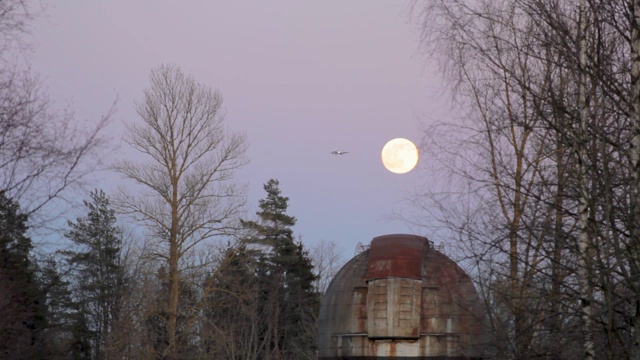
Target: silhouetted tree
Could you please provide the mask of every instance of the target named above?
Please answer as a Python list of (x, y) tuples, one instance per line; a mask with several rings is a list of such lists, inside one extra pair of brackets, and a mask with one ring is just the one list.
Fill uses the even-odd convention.
[(34, 273), (34, 265), (30, 259), (31, 241), (27, 234), (27, 215), (20, 212), (18, 203), (7, 197), (4, 192), (0, 192), (0, 342), (0, 358), (7, 359), (33, 359), (46, 358), (46, 350), (41, 333), (46, 326), (46, 311), (44, 298)]
[(315, 331), (308, 331), (315, 328), (315, 320), (319, 305), (319, 295), (314, 289), (315, 276), (312, 263), (307, 251), (301, 243), (294, 240), (292, 226), (296, 224), (296, 219), (286, 213), (289, 199), (281, 195), (278, 180), (271, 179), (263, 186), (268, 195), (259, 202), (258, 221), (242, 221), (243, 225), (254, 232), (247, 242), (264, 247), (260, 256), (261, 268), (257, 275), (261, 283), (264, 309), (259, 312), (267, 319), (264, 330), (264, 338), (269, 339), (266, 357), (273, 359), (292, 359), (313, 355), (316, 347)]
[(28, 44), (24, 35), (29, 33), (31, 23), (38, 12), (38, 2), (23, 0), (2, 0), (0, 4), (0, 190), (5, 191), (9, 197), (20, 202), (23, 211), (30, 215), (30, 221), (34, 222), (36, 212), (40, 221), (60, 213), (55, 211), (46, 214), (38, 211), (48, 204), (65, 195), (69, 189), (82, 184), (87, 175), (100, 166), (105, 153), (104, 149), (105, 141), (101, 134), (109, 122), (114, 111), (113, 107), (91, 128), (83, 129), (77, 124), (72, 112), (54, 110), (37, 77), (30, 73), (28, 64), (23, 64), (21, 60), (26, 60)]
[(91, 201), (84, 200), (84, 204), (88, 211), (87, 216), (77, 218), (75, 222), (69, 221), (70, 230), (66, 235), (75, 245), (78, 249), (61, 251), (72, 269), (71, 273), (75, 287), (75, 297), (86, 318), (87, 323), (93, 334), (93, 359), (102, 359), (108, 357), (108, 340), (119, 314), (120, 299), (124, 290), (124, 268), (121, 262), (122, 236), (122, 230), (117, 226), (115, 212), (111, 207), (109, 199), (102, 190), (95, 190), (90, 193)]
[(46, 299), (46, 313), (47, 327), (43, 333), (48, 348), (47, 357), (52, 360), (63, 359), (91, 359), (91, 340), (96, 336), (87, 325), (87, 311), (82, 309), (80, 304), (73, 299), (70, 283), (65, 279), (63, 270), (59, 268), (53, 255), (39, 261), (39, 268), (38, 275), (42, 290)]
[(433, 51), (452, 81), (463, 116), (444, 127), (446, 131), (436, 133), (437, 125), (428, 129), (430, 143), (440, 143), (440, 149), (432, 151), (452, 177), (449, 194), (424, 189), (431, 204), (422, 208), (443, 210), (438, 216), (464, 245), (478, 270), (478, 283), (490, 308), (490, 331), (495, 337), (497, 357), (519, 357), (640, 359), (640, 141), (640, 0), (586, 0), (571, 2), (552, 0), (432, 0), (415, 3), (422, 16), (425, 49)]
[(220, 263), (211, 275), (209, 287), (213, 290), (208, 294), (203, 310), (203, 315), (200, 320), (201, 324), (201, 336), (203, 343), (204, 352), (208, 357), (235, 360), (256, 360), (264, 358), (264, 352), (266, 348), (265, 337), (261, 330), (265, 328), (266, 320), (261, 312), (264, 308), (263, 304), (265, 300), (262, 290), (263, 284), (258, 280), (262, 265), (259, 261), (258, 252), (242, 244), (228, 244), (227, 248), (223, 250)]

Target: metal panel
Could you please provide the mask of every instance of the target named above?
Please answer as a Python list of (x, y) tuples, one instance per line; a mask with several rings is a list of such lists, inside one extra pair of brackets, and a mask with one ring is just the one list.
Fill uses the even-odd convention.
[(422, 260), (423, 248), (428, 245), (424, 238), (410, 235), (387, 235), (374, 238), (371, 243), (369, 250), (369, 254), (367, 270), (365, 277), (366, 280), (391, 277), (421, 279), (422, 275)]
[(419, 339), (420, 329), (421, 280), (392, 278), (372, 280), (368, 283), (369, 287), (367, 298), (367, 333), (369, 338), (388, 339)]

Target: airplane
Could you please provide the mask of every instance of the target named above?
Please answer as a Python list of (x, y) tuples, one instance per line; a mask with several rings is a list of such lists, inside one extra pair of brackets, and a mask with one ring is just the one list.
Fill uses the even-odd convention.
[(331, 152), (331, 154), (336, 155), (344, 155), (348, 153), (348, 151), (340, 150), (335, 150)]

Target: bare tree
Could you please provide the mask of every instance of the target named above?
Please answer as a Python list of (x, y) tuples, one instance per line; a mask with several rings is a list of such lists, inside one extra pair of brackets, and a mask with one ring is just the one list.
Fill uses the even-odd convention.
[[(575, 206), (576, 201), (566, 201), (567, 194), (559, 175), (569, 173), (575, 159), (567, 157), (566, 145), (558, 142), (567, 137), (555, 131), (559, 125), (569, 123), (550, 104), (549, 90), (566, 92), (563, 100), (576, 101), (575, 86), (567, 86), (578, 78), (573, 71), (557, 64), (558, 55), (537, 37), (543, 31), (515, 1), (435, 1), (423, 3), (425, 43), (435, 53), (455, 85), (456, 104), (467, 111), (453, 123), (440, 125), (428, 130), (430, 143), (439, 145), (436, 153), (443, 154), (446, 172), (457, 180), (456, 194), (437, 194), (426, 192), (429, 203), (441, 210), (440, 218), (465, 246), (465, 252), (478, 270), (478, 285), (490, 310), (488, 323), (496, 345), (496, 357), (522, 358), (536, 354), (561, 354), (568, 346), (550, 346), (552, 342), (540, 335), (553, 331), (560, 334), (559, 328), (551, 325), (560, 313), (562, 287), (557, 286), (567, 277), (560, 271), (571, 259), (563, 249), (569, 247), (563, 232), (575, 222), (564, 216), (565, 207)], [(552, 303), (546, 298), (551, 294)], [(442, 131), (431, 132), (439, 127)]]
[(235, 172), (245, 164), (246, 141), (244, 135), (227, 131), (223, 125), (222, 97), (219, 92), (197, 82), (176, 67), (163, 65), (151, 71), (149, 88), (144, 91), (144, 99), (135, 105), (142, 122), (127, 124), (128, 135), (127, 142), (144, 157), (144, 162), (124, 161), (117, 166), (117, 170), (139, 186), (121, 198), (122, 208), (146, 226), (150, 235), (157, 240), (153, 255), (166, 261), (169, 288), (166, 313), (166, 327), (169, 344), (167, 350), (169, 358), (175, 358), (177, 353), (177, 320), (180, 301), (181, 259), (205, 240), (233, 231), (232, 224), (244, 204), (244, 188), (237, 185), (233, 178)]
[(268, 316), (264, 312), (265, 295), (264, 287), (257, 275), (261, 266), (258, 257), (259, 253), (240, 243), (228, 244), (221, 252), (220, 260), (216, 268), (205, 281), (206, 287), (209, 291), (205, 296), (201, 315), (198, 320), (200, 324), (200, 336), (205, 355), (212, 358), (241, 359), (251, 360), (258, 359), (264, 359), (268, 357), (268, 344), (271, 338), (262, 333), (263, 324), (268, 320)]
[[(419, 5), (429, 22), (425, 22), (425, 43), (438, 46), (437, 53), (454, 81), (468, 120), (457, 127), (466, 130), (457, 147), (447, 144), (439, 150), (455, 159), (447, 170), (469, 188), (457, 194), (430, 194), (433, 203), (445, 210), (457, 199), (462, 206), (447, 213), (457, 215), (442, 219), (458, 238), (469, 240), (471, 259), (481, 267), (478, 284), (495, 314), (514, 314), (514, 337), (523, 339), (518, 333), (528, 334), (511, 357), (535, 354), (542, 356), (601, 358), (640, 358), (639, 306), (640, 230), (639, 181), (639, 93), (640, 3), (636, 0), (586, 0), (579, 2), (548, 0), (488, 1), (433, 0)], [(523, 144), (525, 133), (530, 133), (528, 143), (540, 147), (539, 158), (533, 147), (516, 148), (515, 144)], [(518, 329), (517, 309), (526, 309), (524, 328)], [(502, 317), (494, 316), (494, 329), (507, 328), (512, 322), (501, 322)], [(495, 217), (496, 210), (504, 213), (504, 203), (511, 211), (506, 216)], [(506, 238), (517, 247), (500, 247)], [(547, 347), (554, 342), (564, 346)]]
[[(578, 127), (564, 129), (573, 143), (580, 165), (580, 174), (577, 180), (581, 188), (579, 245), (580, 255), (578, 273), (581, 277), (580, 292), (585, 341), (585, 358), (594, 357), (594, 347), (599, 339), (590, 339), (597, 328), (592, 324), (599, 324), (606, 340), (600, 340), (603, 354), (610, 358), (640, 358), (640, 333), (638, 326), (640, 318), (640, 275), (640, 244), (637, 240), (640, 235), (639, 179), (640, 139), (639, 133), (640, 105), (640, 24), (638, 20), (640, 2), (633, 0), (585, 0), (578, 4), (560, 3), (548, 0), (520, 0), (521, 7), (546, 30), (540, 41), (550, 44), (560, 56), (563, 66), (577, 69), (580, 74), (579, 116), (573, 116)], [(567, 107), (556, 110), (570, 112)]]
[(100, 167), (105, 154), (103, 146), (106, 142), (100, 133), (108, 124), (115, 110), (114, 106), (90, 128), (79, 127), (71, 111), (55, 111), (46, 94), (41, 90), (39, 81), (28, 69), (28, 46), (24, 35), (28, 33), (31, 20), (38, 11), (33, 9), (33, 4), (24, 0), (7, 0), (0, 2), (0, 189), (19, 202), (29, 215), (32, 227), (35, 219), (32, 215), (54, 200), (63, 196), (67, 190), (82, 184), (87, 175)]
[[(590, 104), (587, 99), (588, 75), (585, 70), (580, 72), (578, 103), (580, 110), (580, 128), (578, 132), (578, 140), (575, 145), (579, 166), (578, 181), (579, 185), (578, 228), (579, 261), (578, 272), (580, 287), (581, 307), (584, 338), (584, 360), (591, 360), (595, 357), (592, 331), (592, 285), (590, 279), (591, 273), (588, 268), (590, 263), (589, 254), (589, 249), (592, 242), (589, 227), (589, 183), (587, 176), (589, 167), (588, 148), (588, 121), (590, 117)], [(579, 23), (579, 67), (584, 70), (587, 60), (587, 26), (588, 22), (587, 15), (587, 9), (585, 0), (580, 0), (579, 7), (580, 18)]]
[(323, 294), (336, 274), (344, 264), (346, 260), (342, 256), (343, 251), (335, 241), (322, 240), (311, 248), (310, 255), (314, 268), (314, 272), (317, 277), (314, 282), (314, 286), (317, 293)]

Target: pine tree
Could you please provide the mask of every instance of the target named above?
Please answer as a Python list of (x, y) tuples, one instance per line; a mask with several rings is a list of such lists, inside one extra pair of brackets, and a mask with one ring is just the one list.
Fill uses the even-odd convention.
[(31, 240), (26, 234), (28, 228), (27, 224), (28, 216), (20, 212), (18, 203), (7, 197), (4, 192), (0, 192), (0, 359), (35, 359), (42, 358), (45, 352), (44, 343), (41, 333), (46, 326), (45, 312), (46, 314), (45, 302), (34, 273), (35, 267), (30, 258), (32, 247)]
[(261, 312), (269, 317), (264, 330), (271, 338), (269, 352), (274, 359), (291, 359), (314, 354), (315, 344), (315, 320), (319, 305), (319, 295), (313, 291), (313, 282), (315, 278), (311, 261), (302, 243), (295, 241), (292, 228), (296, 223), (296, 218), (287, 214), (288, 202), (289, 198), (281, 195), (278, 180), (271, 179), (263, 186), (268, 196), (259, 201), (260, 210), (257, 214), (259, 221), (242, 221), (243, 225), (254, 232), (254, 236), (247, 241), (267, 247), (262, 256), (263, 270), (259, 272), (266, 296), (264, 303), (267, 308)]
[(70, 287), (70, 283), (65, 279), (56, 259), (51, 256), (39, 261), (38, 279), (46, 299), (47, 319), (47, 328), (44, 332), (48, 351), (47, 358), (52, 360), (63, 359), (72, 359), (76, 360), (91, 359), (91, 342), (92, 334), (87, 325), (87, 320), (84, 313), (77, 302), (73, 300), (73, 296)]
[(264, 359), (262, 347), (264, 338), (263, 329), (263, 320), (260, 311), (264, 302), (257, 274), (259, 269), (258, 258), (255, 251), (241, 244), (228, 244), (221, 255), (221, 260), (215, 271), (207, 281), (206, 287), (214, 289), (206, 298), (207, 305), (201, 318), (202, 338), (206, 356), (216, 359), (247, 360)]
[(87, 216), (69, 222), (70, 230), (65, 236), (76, 244), (79, 250), (62, 252), (72, 268), (76, 295), (80, 307), (86, 316), (88, 325), (93, 334), (93, 344), (94, 358), (99, 359), (107, 357), (108, 345), (108, 339), (119, 312), (119, 301), (124, 284), (124, 272), (121, 260), (121, 230), (116, 224), (115, 212), (111, 207), (109, 199), (103, 191), (96, 190), (90, 193), (91, 201), (84, 201), (84, 205), (88, 210)]

